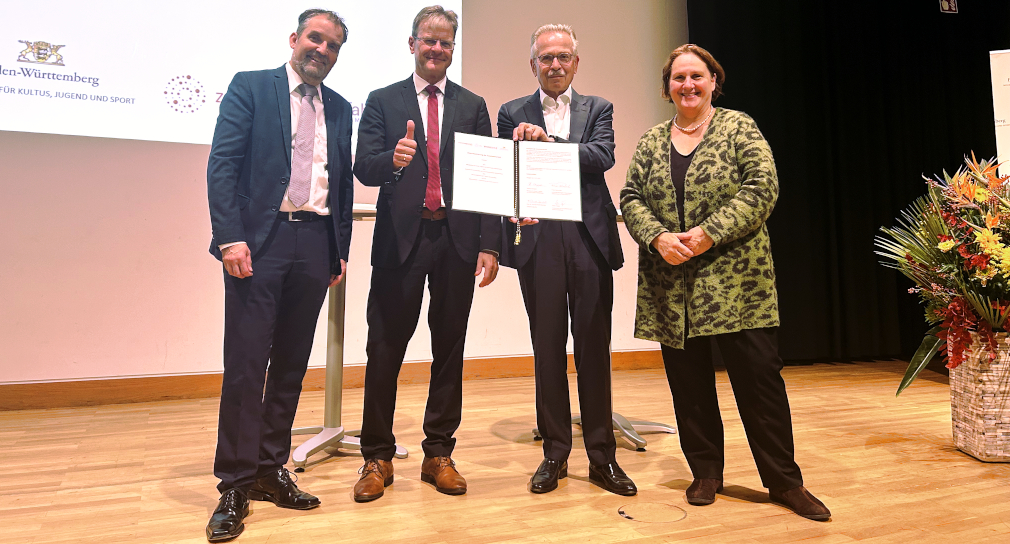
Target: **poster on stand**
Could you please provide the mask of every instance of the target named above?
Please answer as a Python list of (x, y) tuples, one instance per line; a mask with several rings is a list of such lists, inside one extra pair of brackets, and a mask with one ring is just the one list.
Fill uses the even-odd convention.
[[(1004, 162), (1010, 160), (1010, 50), (990, 51), (990, 59), (994, 113), (994, 120), (997, 148), (998, 162)], [(1010, 174), (1010, 163), (999, 168), (1000, 175)]]

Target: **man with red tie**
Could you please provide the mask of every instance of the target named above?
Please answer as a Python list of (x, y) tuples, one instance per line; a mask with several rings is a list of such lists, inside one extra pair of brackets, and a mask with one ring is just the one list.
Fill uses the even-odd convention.
[(408, 343), (417, 327), (426, 278), (429, 286), (430, 300), (428, 319), (433, 357), (428, 399), (423, 421), (424, 434), (421, 479), (447, 495), (465, 494), (466, 482), (456, 469), (451, 457), (455, 443), (453, 436), (461, 421), (463, 351), (475, 277), (483, 275), (480, 287), (490, 284), (497, 274), (501, 229), (497, 218), (452, 209), (453, 132), (491, 136), (491, 123), (484, 99), (446, 79), (446, 71), (451, 63), (458, 21), (455, 13), (434, 5), (422, 9), (414, 19), (408, 46), (415, 59), (415, 71), (408, 79), (370, 93), (360, 120), (354, 174), (365, 186), (380, 186), (371, 254), (372, 274), (366, 314), (368, 326), (366, 346), (367, 359), (361, 441), (365, 462), (353, 493), (354, 501), (365, 502), (380, 498), (393, 480), (394, 436), (392, 432), (398, 375)]

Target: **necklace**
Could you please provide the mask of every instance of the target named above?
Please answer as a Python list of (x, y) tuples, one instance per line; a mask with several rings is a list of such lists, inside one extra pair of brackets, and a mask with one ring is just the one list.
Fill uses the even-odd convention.
[(698, 130), (702, 126), (710, 120), (714, 113), (714, 108), (711, 108), (707, 116), (701, 121), (697, 123), (692, 126), (686, 127), (682, 127), (678, 125), (676, 121), (680, 113), (676, 114), (673, 120), (673, 124), (677, 129), (686, 134), (691, 134)]

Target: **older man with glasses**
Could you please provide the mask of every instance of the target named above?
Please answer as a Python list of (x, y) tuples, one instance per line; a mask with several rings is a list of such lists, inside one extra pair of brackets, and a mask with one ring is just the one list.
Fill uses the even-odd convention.
[(578, 143), (581, 176), (582, 222), (574, 222), (511, 218), (503, 223), (505, 239), (513, 241), (518, 224), (527, 231), (518, 245), (504, 244), (501, 264), (517, 269), (529, 320), (535, 360), (537, 425), (543, 440), (544, 459), (530, 481), (529, 491), (542, 494), (557, 489), (559, 479), (567, 477), (567, 460), (572, 448), (572, 426), (568, 387), (566, 347), (570, 314), (584, 440), (589, 460), (589, 480), (595, 484), (618, 495), (636, 495), (637, 487), (616, 463), (616, 443), (612, 426), (610, 359), (613, 295), (613, 271), (623, 266), (623, 255), (616, 223), (616, 211), (603, 174), (615, 164), (612, 103), (599, 97), (581, 95), (570, 88), (579, 64), (577, 36), (569, 25), (551, 24), (540, 27), (531, 37), (530, 67), (541, 85), (537, 92), (502, 105), (498, 115), (498, 136), (510, 139)]

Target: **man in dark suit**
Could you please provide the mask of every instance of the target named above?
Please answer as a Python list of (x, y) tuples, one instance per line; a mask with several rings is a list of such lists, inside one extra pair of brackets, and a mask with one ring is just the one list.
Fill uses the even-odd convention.
[(499, 219), (452, 209), (453, 132), (491, 136), (491, 125), (484, 99), (446, 79), (446, 70), (451, 63), (457, 26), (456, 14), (437, 5), (422, 9), (414, 19), (408, 45), (415, 58), (415, 71), (408, 79), (370, 93), (360, 120), (354, 174), (365, 186), (380, 186), (371, 260), (373, 267), (367, 309), (366, 369), (361, 447), (365, 462), (353, 492), (354, 501), (363, 502), (379, 498), (393, 481), (394, 436), (392, 432), (398, 375), (408, 343), (417, 326), (426, 277), (431, 295), (428, 316), (433, 357), (428, 399), (423, 422), (424, 435), (421, 478), (443, 493), (454, 495), (466, 493), (466, 481), (457, 471), (451, 456), (455, 443), (453, 436), (461, 421), (463, 351), (475, 277), (483, 273), (481, 288), (491, 283), (497, 274), (501, 232)]
[[(566, 344), (569, 312), (571, 316), (583, 434), (589, 460), (589, 478), (595, 484), (619, 495), (635, 495), (638, 489), (615, 462), (616, 444), (612, 428), (610, 359), (613, 295), (613, 271), (622, 267), (623, 257), (616, 222), (616, 211), (603, 174), (614, 165), (613, 106), (600, 97), (579, 95), (570, 88), (578, 67), (577, 38), (569, 25), (545, 25), (532, 34), (530, 65), (541, 86), (532, 96), (519, 98), (502, 106), (497, 117), (499, 138), (578, 143), (581, 178), (582, 222), (571, 222), (513, 218), (505, 222), (502, 264), (517, 269), (530, 324), (535, 363), (537, 423), (543, 441), (544, 459), (529, 483), (531, 493), (546, 493), (557, 488), (559, 479), (567, 476), (567, 460), (572, 448), (572, 427), (568, 388)], [(518, 245), (512, 244), (519, 224), (524, 232)]]
[(290, 449), (290, 434), (322, 301), (329, 286), (340, 282), (345, 270), (351, 235), (353, 181), (350, 151), (352, 119), (349, 102), (320, 83), (331, 70), (348, 31), (339, 15), (326, 10), (308, 10), (300, 15), (297, 30), (290, 35), (291, 61), (278, 69), (237, 73), (222, 101), (208, 164), (208, 191), (213, 233), (211, 252), (223, 262), (225, 286), (224, 370), (214, 470), (222, 497), (207, 527), (208, 541), (232, 540), (242, 532), (251, 500), (267, 500), (285, 508), (308, 509), (319, 506), (319, 499), (298, 489), (285, 468)]

